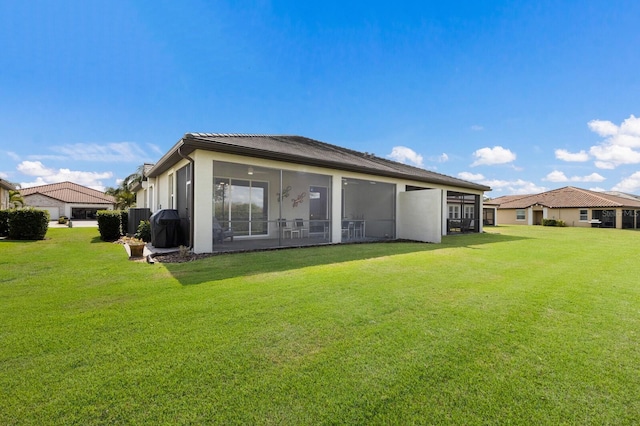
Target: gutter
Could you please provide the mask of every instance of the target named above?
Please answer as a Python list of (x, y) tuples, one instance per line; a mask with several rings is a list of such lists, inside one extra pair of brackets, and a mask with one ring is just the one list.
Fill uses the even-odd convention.
[(185, 144), (181, 144), (177, 149), (177, 153), (184, 159), (190, 162), (191, 168), (191, 175), (190, 196), (190, 200), (188, 208), (189, 230), (189, 249), (192, 250), (194, 245), (194, 211), (195, 179), (195, 162), (192, 158), (187, 155), (182, 153), (182, 149)]

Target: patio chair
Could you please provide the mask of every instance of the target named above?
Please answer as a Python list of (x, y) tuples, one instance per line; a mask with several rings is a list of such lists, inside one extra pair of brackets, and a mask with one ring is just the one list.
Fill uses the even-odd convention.
[(278, 220), (278, 226), (282, 237), (285, 238), (286, 236), (287, 231), (292, 239), (293, 235), (293, 228), (287, 225), (287, 220), (283, 218)]
[(233, 230), (231, 227), (224, 229), (219, 222), (216, 217), (214, 217), (213, 228), (213, 232), (214, 242), (222, 243), (225, 239), (229, 238), (232, 243), (233, 241)]
[(350, 221), (342, 221), (342, 227), (341, 232), (342, 230), (342, 236), (346, 235), (347, 239), (350, 239), (353, 231), (354, 225), (354, 223)]
[(304, 220), (301, 218), (296, 218), (294, 222), (295, 222), (295, 228), (298, 232), (300, 238), (303, 238), (306, 231), (308, 237), (309, 235), (309, 228), (304, 226)]

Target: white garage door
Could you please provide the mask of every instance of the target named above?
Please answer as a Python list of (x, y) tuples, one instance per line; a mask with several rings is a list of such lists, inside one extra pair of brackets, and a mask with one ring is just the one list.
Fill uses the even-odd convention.
[(57, 220), (59, 217), (60, 216), (59, 209), (58, 207), (37, 207), (38, 209), (45, 210), (49, 211), (50, 215), (50, 220)]

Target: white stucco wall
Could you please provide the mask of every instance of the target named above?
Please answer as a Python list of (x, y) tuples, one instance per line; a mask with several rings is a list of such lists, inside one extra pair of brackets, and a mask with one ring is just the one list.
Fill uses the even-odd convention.
[(434, 243), (440, 243), (442, 238), (441, 212), (441, 208), (443, 201), (443, 190), (439, 189), (433, 189), (431, 190), (426, 190), (402, 192), (398, 193), (398, 209), (399, 213), (397, 218), (398, 238)]

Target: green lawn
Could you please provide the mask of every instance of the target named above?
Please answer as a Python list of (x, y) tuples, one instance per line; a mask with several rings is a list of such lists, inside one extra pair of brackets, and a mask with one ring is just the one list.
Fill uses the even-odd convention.
[(50, 229), (44, 242), (0, 241), (0, 424), (298, 424), (638, 424), (640, 420), (640, 287), (638, 261), (640, 234), (634, 231), (519, 226), (490, 228), (486, 234), (445, 237), (441, 245), (409, 243), (334, 246), (219, 256), (184, 264), (151, 265), (129, 261), (122, 246), (99, 241), (96, 228)]

